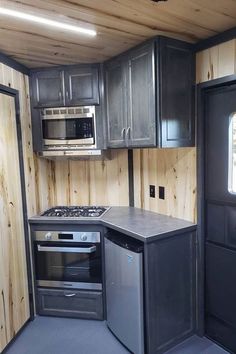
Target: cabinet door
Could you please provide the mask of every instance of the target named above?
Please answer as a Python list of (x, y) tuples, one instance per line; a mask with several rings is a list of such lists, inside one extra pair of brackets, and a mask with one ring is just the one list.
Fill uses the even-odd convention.
[(32, 77), (33, 92), (34, 100), (34, 105), (37, 107), (52, 107), (63, 106), (64, 104), (63, 78), (63, 71), (56, 69), (48, 70), (34, 73)]
[(159, 50), (160, 54), (160, 98), (161, 106), (160, 104), (161, 131), (161, 147), (177, 147), (194, 146), (194, 61), (194, 57), (191, 44), (165, 38), (161, 38)]
[(66, 105), (70, 106), (71, 105), (86, 105), (99, 104), (99, 96), (98, 73), (98, 67), (89, 65), (90, 66), (84, 66), (76, 67), (69, 69), (65, 69), (65, 85)]
[(2, 94), (0, 94), (0, 169), (1, 173), (0, 194), (0, 353), (29, 319), (29, 301), (27, 275), (25, 244), (25, 235), (21, 185), (20, 166), (19, 162), (17, 130), (15, 111), (15, 101), (13, 97)]
[(108, 147), (126, 147), (126, 103), (125, 86), (123, 64), (121, 60), (116, 60), (118, 61), (113, 61), (107, 64), (105, 71), (105, 78), (106, 100), (107, 117), (108, 129)]
[(154, 47), (154, 43), (147, 44), (142, 47), (130, 52), (128, 59), (127, 77), (128, 83), (128, 118), (127, 137), (128, 145), (135, 147), (156, 146), (156, 125), (155, 92), (155, 68)]
[(51, 316), (66, 317), (79, 318), (90, 319), (103, 320), (103, 296), (102, 292), (95, 291), (75, 290), (74, 289), (68, 290), (64, 289), (64, 290), (55, 289), (37, 288), (37, 313), (41, 315)]

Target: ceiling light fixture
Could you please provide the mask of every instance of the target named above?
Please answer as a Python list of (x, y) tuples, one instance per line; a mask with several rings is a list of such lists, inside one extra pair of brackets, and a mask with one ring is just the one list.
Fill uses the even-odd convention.
[(52, 20), (38, 16), (33, 15), (26, 13), (5, 8), (4, 7), (0, 7), (0, 15), (4, 15), (13, 17), (37, 23), (56, 28), (62, 29), (79, 33), (91, 36), (96, 36), (96, 31), (73, 25)]

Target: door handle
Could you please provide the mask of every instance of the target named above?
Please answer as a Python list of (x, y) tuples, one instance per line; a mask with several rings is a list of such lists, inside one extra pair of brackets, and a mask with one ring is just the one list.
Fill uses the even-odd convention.
[(70, 297), (68, 298), (73, 297), (77, 295), (74, 293), (70, 294), (64, 294), (65, 297)]
[(62, 247), (44, 246), (38, 245), (37, 249), (38, 249), (39, 252), (51, 252), (68, 253), (88, 253), (90, 254), (96, 252), (96, 246), (86, 247), (87, 248), (79, 247)]
[(127, 130), (126, 135), (128, 140), (130, 140), (131, 136), (131, 127), (128, 127)]
[(125, 140), (126, 133), (126, 129), (124, 127), (121, 132), (121, 137), (122, 135), (123, 140)]

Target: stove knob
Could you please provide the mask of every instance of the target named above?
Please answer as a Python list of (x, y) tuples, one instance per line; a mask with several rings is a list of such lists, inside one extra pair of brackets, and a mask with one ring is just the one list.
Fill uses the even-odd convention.
[(49, 233), (45, 234), (45, 239), (47, 240), (51, 240), (52, 239), (52, 235), (51, 232), (47, 232)]
[(82, 235), (81, 238), (82, 241), (86, 241), (87, 240), (87, 236), (86, 235)]

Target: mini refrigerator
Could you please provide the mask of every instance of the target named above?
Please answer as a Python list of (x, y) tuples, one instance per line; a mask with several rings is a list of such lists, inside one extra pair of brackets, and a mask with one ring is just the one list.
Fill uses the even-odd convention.
[(143, 244), (139, 241), (114, 231), (106, 234), (105, 241), (105, 258), (106, 292), (107, 316), (107, 326), (113, 333), (129, 350), (135, 354), (144, 354), (144, 321), (143, 288)]

